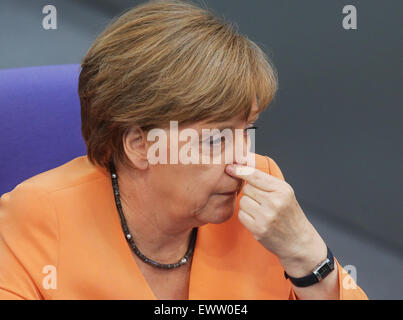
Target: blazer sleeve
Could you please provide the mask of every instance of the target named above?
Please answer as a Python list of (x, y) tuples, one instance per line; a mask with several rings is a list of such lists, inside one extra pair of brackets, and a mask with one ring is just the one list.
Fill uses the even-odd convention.
[(54, 210), (46, 200), (45, 194), (31, 184), (22, 183), (11, 191), (2, 195), (0, 201), (0, 299), (43, 299), (44, 280), (48, 266), (57, 266), (57, 223)]
[[(354, 280), (343, 268), (339, 263), (335, 257), (335, 264), (337, 264), (337, 268), (339, 285), (339, 300), (368, 300), (368, 298), (364, 291), (358, 286)], [(267, 156), (269, 163), (270, 174), (281, 179), (285, 181), (284, 177), (279, 167), (275, 161)], [(296, 300), (297, 298), (294, 292), (292, 285), (291, 284), (291, 289), (289, 297), (290, 300)]]

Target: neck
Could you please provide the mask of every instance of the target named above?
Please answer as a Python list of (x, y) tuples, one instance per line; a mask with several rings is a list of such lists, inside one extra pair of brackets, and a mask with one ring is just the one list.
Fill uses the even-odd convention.
[(117, 169), (119, 190), (122, 208), (130, 232), (136, 245), (143, 254), (150, 259), (162, 263), (174, 263), (180, 260), (186, 253), (189, 245), (191, 232), (194, 226), (189, 222), (174, 218), (175, 216), (167, 213), (165, 208), (159, 208), (159, 202), (155, 200), (155, 195), (149, 187), (140, 173), (134, 178), (132, 172), (123, 168)]

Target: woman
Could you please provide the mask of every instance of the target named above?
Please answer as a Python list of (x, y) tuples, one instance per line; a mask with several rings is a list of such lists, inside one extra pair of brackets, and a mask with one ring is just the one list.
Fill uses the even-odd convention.
[[(271, 158), (251, 153), (254, 164), (236, 157), (211, 163), (174, 161), (178, 156), (183, 160), (188, 152), (180, 153), (189, 142), (177, 138), (186, 130), (203, 136), (203, 130), (216, 128), (242, 131), (242, 139), (229, 144), (232, 151), (239, 146), (250, 148), (251, 136), (247, 134), (258, 116), (272, 100), (277, 86), (275, 73), (262, 49), (211, 12), (187, 2), (177, 1), (152, 1), (129, 10), (110, 25), (96, 40), (84, 58), (79, 79), (79, 93), (82, 111), (82, 132), (87, 148), (87, 155), (76, 158), (63, 165), (28, 179), (0, 198), (0, 298), (5, 299), (367, 299), (366, 295), (343, 270), (313, 226), (309, 222), (295, 198), (292, 187), (286, 183), (278, 166)], [(206, 159), (216, 159), (213, 150), (227, 154), (221, 135), (198, 140), (191, 146)], [(169, 130), (172, 120), (178, 124), (178, 131)], [(157, 141), (166, 145), (154, 153)], [(167, 163), (153, 160), (167, 158)], [(315, 268), (323, 261), (325, 267)], [(321, 276), (312, 272), (317, 269)]]

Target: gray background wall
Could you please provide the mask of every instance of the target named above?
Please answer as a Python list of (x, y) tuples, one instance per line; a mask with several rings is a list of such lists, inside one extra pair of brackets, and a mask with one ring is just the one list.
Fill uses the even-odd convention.
[[(403, 110), (402, 95), (403, 55), (403, 2), (399, 0), (325, 1), (321, 0), (245, 1), (222, 0), (218, 1), (194, 0), (201, 6), (207, 6), (239, 26), (239, 31), (258, 43), (270, 56), (279, 73), (279, 90), (273, 105), (259, 118), (256, 146), (256, 151), (270, 156), (278, 163), (286, 179), (294, 188), (297, 198), (307, 215), (343, 265), (354, 265), (357, 270), (357, 282), (372, 299), (403, 299), (403, 279), (401, 273), (403, 266), (403, 216), (402, 183), (403, 179), (402, 124)], [(56, 0), (52, 1), (2, 0), (0, 4), (0, 69), (41, 65), (79, 63), (96, 37), (105, 27), (112, 17), (143, 1), (115, 0)], [(57, 7), (58, 30), (43, 30), (42, 25), (42, 7), (51, 3)], [(349, 4), (357, 6), (358, 30), (345, 30), (342, 26), (342, 8)]]

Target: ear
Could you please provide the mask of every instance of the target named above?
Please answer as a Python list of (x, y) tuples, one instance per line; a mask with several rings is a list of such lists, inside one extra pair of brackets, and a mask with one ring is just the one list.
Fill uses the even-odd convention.
[(148, 168), (149, 163), (147, 157), (147, 153), (148, 147), (145, 133), (140, 127), (136, 126), (129, 129), (125, 134), (123, 138), (123, 143), (124, 149), (128, 158), (131, 162), (136, 168), (144, 170)]

